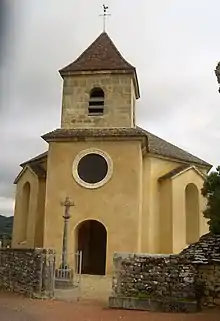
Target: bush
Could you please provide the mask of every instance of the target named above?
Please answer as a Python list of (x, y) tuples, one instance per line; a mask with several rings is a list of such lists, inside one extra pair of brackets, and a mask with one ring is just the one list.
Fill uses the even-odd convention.
[(212, 234), (220, 234), (220, 166), (218, 166), (215, 172), (211, 172), (207, 177), (204, 183), (203, 187), (201, 191), (202, 195), (206, 198), (207, 202), (207, 204), (206, 208), (203, 213), (205, 218), (209, 219), (208, 220), (209, 229)]

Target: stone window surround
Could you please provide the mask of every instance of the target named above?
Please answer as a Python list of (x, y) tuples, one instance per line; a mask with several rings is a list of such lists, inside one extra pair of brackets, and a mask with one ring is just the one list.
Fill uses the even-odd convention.
[[(113, 163), (111, 157), (105, 152), (97, 148), (90, 148), (88, 149), (82, 150), (82, 151), (78, 153), (73, 162), (72, 169), (72, 173), (73, 177), (78, 184), (85, 188), (90, 189), (94, 189), (99, 188), (106, 184), (110, 179), (112, 177), (113, 171)], [(106, 176), (100, 182), (96, 183), (88, 183), (84, 181), (79, 177), (78, 172), (78, 165), (81, 159), (85, 156), (92, 153), (97, 154), (101, 156), (105, 159), (107, 163), (108, 169)]]

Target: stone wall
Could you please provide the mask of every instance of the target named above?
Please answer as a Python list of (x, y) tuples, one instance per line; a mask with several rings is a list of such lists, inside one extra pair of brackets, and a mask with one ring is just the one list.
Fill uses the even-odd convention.
[(134, 254), (115, 254), (113, 261), (114, 269), (114, 274), (112, 287), (113, 293), (109, 300), (110, 307), (123, 307), (135, 309), (150, 309), (164, 311), (169, 311), (194, 312), (203, 307), (220, 306), (220, 237), (214, 236), (208, 234), (200, 238), (199, 242), (193, 244), (177, 255), (156, 255)]
[(201, 293), (200, 303), (202, 307), (211, 307), (216, 306), (220, 307), (220, 264), (215, 264), (211, 265), (209, 264), (207, 265), (199, 265), (198, 268), (198, 276), (197, 283), (199, 287), (200, 285), (201, 291), (200, 289)]
[(139, 255), (132, 254), (128, 255), (115, 255), (114, 260), (115, 272), (113, 286), (113, 293), (119, 296), (145, 298), (149, 297), (154, 298), (171, 298), (195, 300), (196, 296), (195, 281), (196, 270), (194, 266), (182, 258), (175, 255), (167, 256)]
[(54, 278), (53, 279), (54, 271), (54, 255), (53, 251), (41, 249), (0, 249), (0, 289), (5, 291), (9, 291), (26, 295), (32, 297), (52, 297), (54, 289), (53, 290)]
[[(135, 102), (134, 87), (131, 74), (121, 73), (122, 74), (104, 73), (98, 74), (94, 73), (87, 75), (76, 75), (69, 77), (64, 77), (62, 104), (62, 108), (61, 127), (67, 129), (75, 128), (122, 127), (133, 127), (133, 112)], [(89, 100), (91, 88), (92, 89), (97, 86), (102, 88), (105, 94), (104, 109), (104, 115), (98, 115), (94, 117), (88, 115)]]
[(199, 302), (202, 307), (211, 307), (216, 306), (220, 307), (220, 236), (215, 236), (210, 234), (206, 234), (200, 238), (199, 242), (194, 243), (180, 253), (179, 256), (184, 257), (192, 262), (192, 264), (196, 266), (197, 272), (196, 281), (196, 285), (198, 290), (199, 298)]

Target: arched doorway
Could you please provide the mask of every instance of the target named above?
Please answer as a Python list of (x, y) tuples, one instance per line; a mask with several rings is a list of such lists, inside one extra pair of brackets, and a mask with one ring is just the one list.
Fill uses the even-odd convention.
[(105, 275), (106, 259), (106, 251), (107, 233), (105, 228), (103, 224), (95, 220), (87, 220), (79, 224), (76, 230), (76, 237), (78, 246), (78, 250), (82, 250), (82, 274), (101, 275)]
[(185, 207), (186, 227), (186, 242), (187, 244), (191, 244), (199, 240), (199, 193), (198, 189), (196, 185), (192, 183), (191, 183), (186, 186), (185, 193)]

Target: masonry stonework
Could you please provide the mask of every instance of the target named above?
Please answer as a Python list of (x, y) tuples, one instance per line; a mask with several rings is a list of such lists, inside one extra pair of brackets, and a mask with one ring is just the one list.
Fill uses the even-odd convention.
[(112, 286), (113, 294), (109, 301), (110, 307), (163, 311), (195, 312), (204, 307), (220, 307), (220, 237), (212, 236), (208, 234), (200, 238), (200, 241), (191, 245), (178, 255), (157, 255), (135, 254), (115, 254), (113, 261), (114, 269), (114, 273)]
[(53, 297), (54, 293), (54, 287), (53, 289), (54, 279), (54, 253), (52, 250), (36, 249), (0, 249), (0, 290), (13, 292), (25, 295), (31, 297), (46, 297), (48, 298)]
[[(64, 78), (62, 112), (61, 127), (67, 129), (75, 128), (102, 127), (133, 127), (133, 113), (132, 105), (135, 98), (134, 94), (132, 76), (129, 74), (117, 74), (105, 73), (99, 74), (96, 73), (88, 75), (79, 75), (69, 76)], [(88, 111), (90, 92), (94, 87), (101, 87), (105, 94), (104, 105), (104, 114), (100, 116), (89, 116)]]
[(123, 258), (123, 256), (114, 259), (119, 261), (117, 264), (119, 269), (116, 273), (116, 277), (113, 279), (116, 281), (113, 285), (114, 292), (119, 295), (133, 297), (146, 298), (151, 296), (155, 298), (174, 297), (178, 299), (185, 299), (194, 300), (196, 297), (196, 293), (194, 285), (196, 270), (194, 266), (183, 258), (180, 258), (175, 255), (168, 256), (158, 255), (137, 255), (133, 254)]

